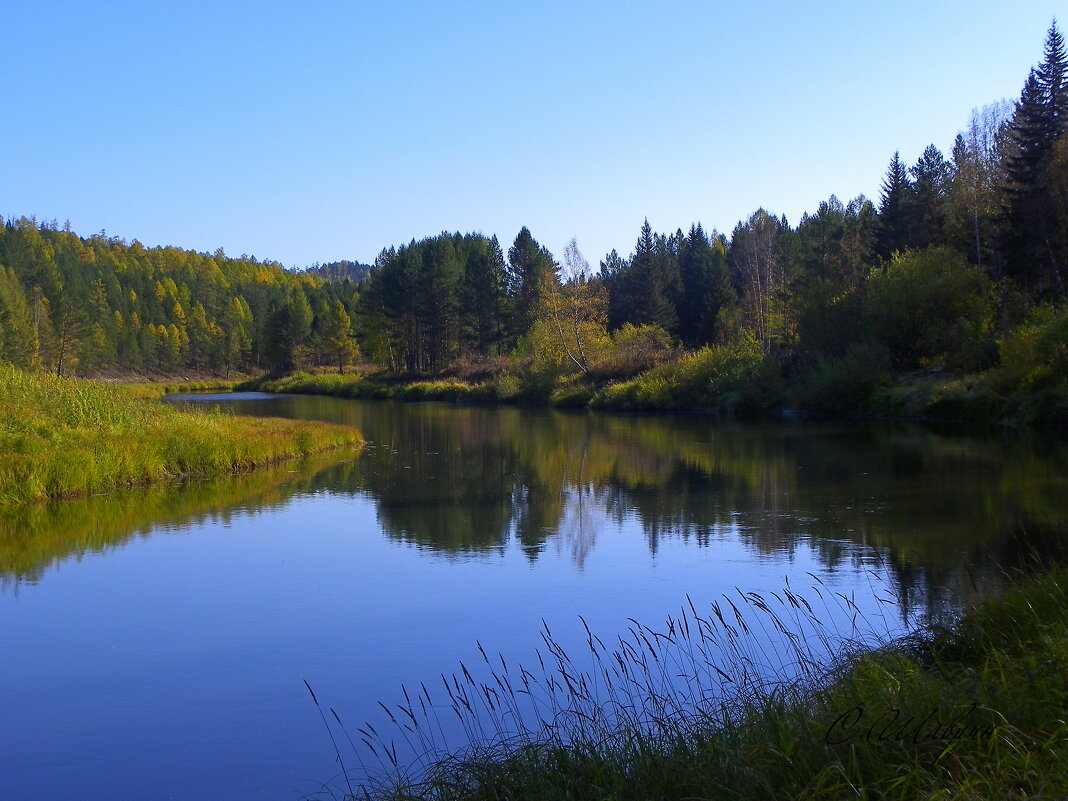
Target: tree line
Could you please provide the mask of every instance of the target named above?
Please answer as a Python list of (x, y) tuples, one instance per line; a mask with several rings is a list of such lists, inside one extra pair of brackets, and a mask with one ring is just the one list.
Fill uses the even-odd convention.
[(227, 373), (257, 369), (284, 371), (300, 364), (350, 361), (356, 347), (351, 335), (351, 316), (356, 294), (351, 284), (331, 282), (315, 274), (298, 274), (253, 257), (227, 258), (222, 250), (209, 255), (171, 247), (147, 249), (135, 240), (129, 244), (104, 232), (84, 239), (58, 224), (20, 218), (0, 225), (0, 357), (21, 367), (88, 376), (108, 370), (166, 373), (182, 370)]
[(1042, 60), (1027, 78), (1018, 101), (995, 103), (975, 112), (947, 155), (931, 144), (911, 166), (893, 154), (876, 203), (862, 196), (844, 203), (833, 196), (794, 224), (762, 208), (737, 225), (728, 236), (700, 225), (659, 234), (645, 221), (628, 256), (612, 250), (593, 271), (573, 240), (558, 261), (524, 226), (505, 252), (496, 237), (448, 232), (381, 251), (373, 266), (344, 261), (297, 273), (270, 262), (130, 243), (100, 234), (84, 239), (55, 224), (21, 218), (0, 226), (0, 358), (28, 368), (89, 375), (103, 371), (287, 371), (320, 364), (344, 369), (359, 353), (394, 372), (432, 372), (471, 358), (551, 355), (560, 368), (588, 372), (624, 339), (651, 347), (723, 345), (745, 334), (785, 366), (814, 358), (844, 358), (859, 347), (874, 348), (899, 371), (923, 367), (980, 370), (997, 361), (997, 338), (1040, 308), (1064, 303), (1068, 234), (1068, 68), (1063, 39), (1054, 23), (1048, 31)]

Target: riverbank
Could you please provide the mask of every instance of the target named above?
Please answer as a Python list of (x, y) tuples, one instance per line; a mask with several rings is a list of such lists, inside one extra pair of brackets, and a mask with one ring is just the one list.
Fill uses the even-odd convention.
[[(825, 681), (770, 689), (752, 686), (717, 710), (656, 720), (655, 736), (639, 730), (613, 731), (585, 728), (568, 743), (552, 739), (480, 749), (433, 763), (423, 781), (385, 783), (363, 793), (369, 799), (435, 799), (439, 801), (520, 798), (557, 798), (624, 801), (654, 798), (813, 799), (868, 798), (891, 799), (1063, 799), (1068, 792), (1068, 574), (1063, 567), (1038, 578), (1024, 579), (1002, 597), (980, 603), (951, 627), (931, 631), (893, 646), (847, 658)], [(641, 649), (621, 662), (637, 676), (665, 669), (654, 665), (662, 640), (651, 636), (649, 666)], [(564, 673), (557, 677), (577, 694), (587, 692), (584, 676)], [(671, 698), (639, 698), (646, 711), (672, 708)], [(677, 629), (666, 635), (693, 644), (700, 633)], [(735, 621), (724, 609), (726, 631)]]
[(830, 418), (882, 418), (1012, 425), (1068, 425), (1068, 389), (1062, 383), (1030, 387), (1003, 370), (958, 378), (936, 374), (917, 374), (890, 379), (849, 363), (822, 364), (791, 378), (783, 378), (770, 364), (758, 359), (749, 362), (707, 350), (665, 363), (617, 381), (575, 376), (552, 380), (507, 371), (473, 380), (447, 373), (423, 376), (398, 376), (372, 371), (348, 374), (299, 372), (281, 377), (264, 377), (233, 384), (234, 389), (285, 393), (327, 395), (352, 398), (546, 406), (639, 412), (695, 412), (758, 417), (807, 416)]
[(148, 400), (153, 400), (169, 394), (216, 391), (221, 392), (233, 391), (239, 384), (249, 379), (245, 378), (235, 380), (229, 379), (209, 379), (202, 379), (154, 380), (123, 383), (123, 386), (140, 398)]
[(138, 397), (134, 392), (118, 384), (25, 373), (7, 365), (0, 365), (0, 506), (60, 498), (179, 478), (243, 472), (265, 464), (340, 448), (359, 448), (364, 443), (360, 432), (351, 427), (300, 421), (235, 417), (217, 412), (186, 412)]

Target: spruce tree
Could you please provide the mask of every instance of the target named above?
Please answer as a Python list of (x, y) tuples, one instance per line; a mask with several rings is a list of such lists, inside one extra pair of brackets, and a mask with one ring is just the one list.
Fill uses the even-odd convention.
[(909, 177), (909, 172), (900, 158), (899, 152), (895, 152), (882, 185), (882, 194), (879, 209), (879, 217), (880, 227), (877, 246), (877, 254), (887, 259), (895, 252), (905, 250), (913, 245), (916, 207), (914, 187)]
[(913, 181), (915, 204), (915, 223), (914, 246), (921, 248), (936, 244), (943, 244), (946, 214), (946, 201), (951, 171), (951, 167), (937, 147), (932, 144), (926, 148), (914, 167), (910, 171)]
[(537, 243), (528, 228), (524, 226), (519, 233), (508, 253), (508, 274), (507, 283), (513, 303), (512, 335), (517, 338), (528, 333), (533, 325), (537, 308), (541, 283), (550, 273), (555, 277), (555, 263), (549, 251)]
[(681, 285), (677, 263), (666, 238), (654, 237), (647, 218), (643, 224), (630, 267), (629, 293), (631, 305), (628, 321), (637, 324), (649, 324), (656, 325), (673, 334), (678, 326), (678, 316), (675, 304)]
[(1057, 178), (1051, 172), (1055, 147), (1068, 125), (1068, 63), (1063, 40), (1054, 22), (1048, 31), (1042, 63), (1030, 73), (1016, 105), (1010, 129), (1012, 152), (1007, 161), (1006, 214), (1007, 227), (1004, 241), (1010, 271), (1033, 295), (1059, 297), (1065, 294), (1063, 271), (1068, 254), (1057, 243), (1065, 239), (1061, 234), (1066, 224), (1061, 218), (1052, 185)]

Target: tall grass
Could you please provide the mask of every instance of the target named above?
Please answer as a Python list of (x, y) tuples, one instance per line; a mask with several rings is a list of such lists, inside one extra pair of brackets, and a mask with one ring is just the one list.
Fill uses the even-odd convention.
[[(387, 736), (369, 723), (348, 732), (335, 712), (333, 728), (369, 761), (361, 766), (378, 780), (348, 783), (345, 794), (367, 799), (561, 799), (804, 798), (941, 799), (1064, 798), (1068, 787), (1068, 571), (1061, 570), (974, 609), (954, 626), (888, 642), (878, 630), (862, 620), (856, 603), (816, 582), (809, 601), (789, 588), (767, 595), (740, 592), (700, 610), (690, 602), (659, 631), (634, 622), (627, 633), (608, 645), (587, 628), (583, 653), (569, 654), (545, 627), (535, 670), (512, 664), (478, 646), (483, 670), (462, 665), (459, 674), (442, 678), (437, 690), (404, 691), (404, 702), (385, 709), (398, 736)], [(471, 746), (442, 751), (448, 719), (458, 719)], [(846, 613), (845, 632), (830, 624), (828, 617)], [(413, 764), (403, 764), (404, 752), (425, 754)]]
[(700, 409), (714, 408), (723, 411), (759, 411), (773, 407), (781, 398), (778, 386), (778, 369), (773, 360), (764, 353), (760, 343), (751, 335), (743, 334), (735, 342), (721, 346), (708, 346), (642, 372), (632, 379), (606, 386), (593, 397), (591, 405), (597, 408), (645, 410)]
[(167, 394), (215, 390), (220, 391), (232, 391), (240, 382), (236, 380), (219, 379), (179, 381), (123, 383), (125, 387), (139, 398), (146, 399), (157, 399)]
[(239, 472), (278, 460), (320, 452), (344, 446), (357, 447), (364, 441), (355, 428), (310, 422), (234, 417), (215, 411), (204, 413), (183, 412), (160, 403), (141, 400), (124, 387), (114, 384), (22, 372), (10, 366), (0, 364), (0, 505), (31, 502), (186, 476)]

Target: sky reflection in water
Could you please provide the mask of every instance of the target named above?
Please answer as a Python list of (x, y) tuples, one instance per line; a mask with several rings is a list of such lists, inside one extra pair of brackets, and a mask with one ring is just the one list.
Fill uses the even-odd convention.
[[(331, 748), (302, 679), (351, 726), (381, 717), (375, 703), (400, 701), (400, 685), (413, 687), (480, 660), (475, 641), (513, 661), (531, 661), (543, 619), (563, 644), (582, 646), (580, 615), (607, 641), (626, 629), (628, 616), (655, 628), (692, 598), (700, 608), (724, 593), (780, 591), (787, 580), (803, 594), (815, 577), (849, 596), (879, 625), (900, 628), (905, 610), (938, 614), (1001, 580), (999, 571), (1026, 551), (1057, 552), (1066, 529), (1065, 448), (1059, 438), (938, 432), (911, 426), (717, 425), (706, 419), (618, 417), (541, 411), (345, 401), (331, 398), (287, 397), (231, 403), (241, 411), (332, 420), (360, 425), (371, 443), (361, 458), (334, 465), (326, 458), (228, 479), (17, 510), (0, 517), (0, 637), (7, 647), (0, 688), (0, 797), (296, 798), (336, 775)], [(891, 608), (872, 597), (893, 589), (901, 601)]]

